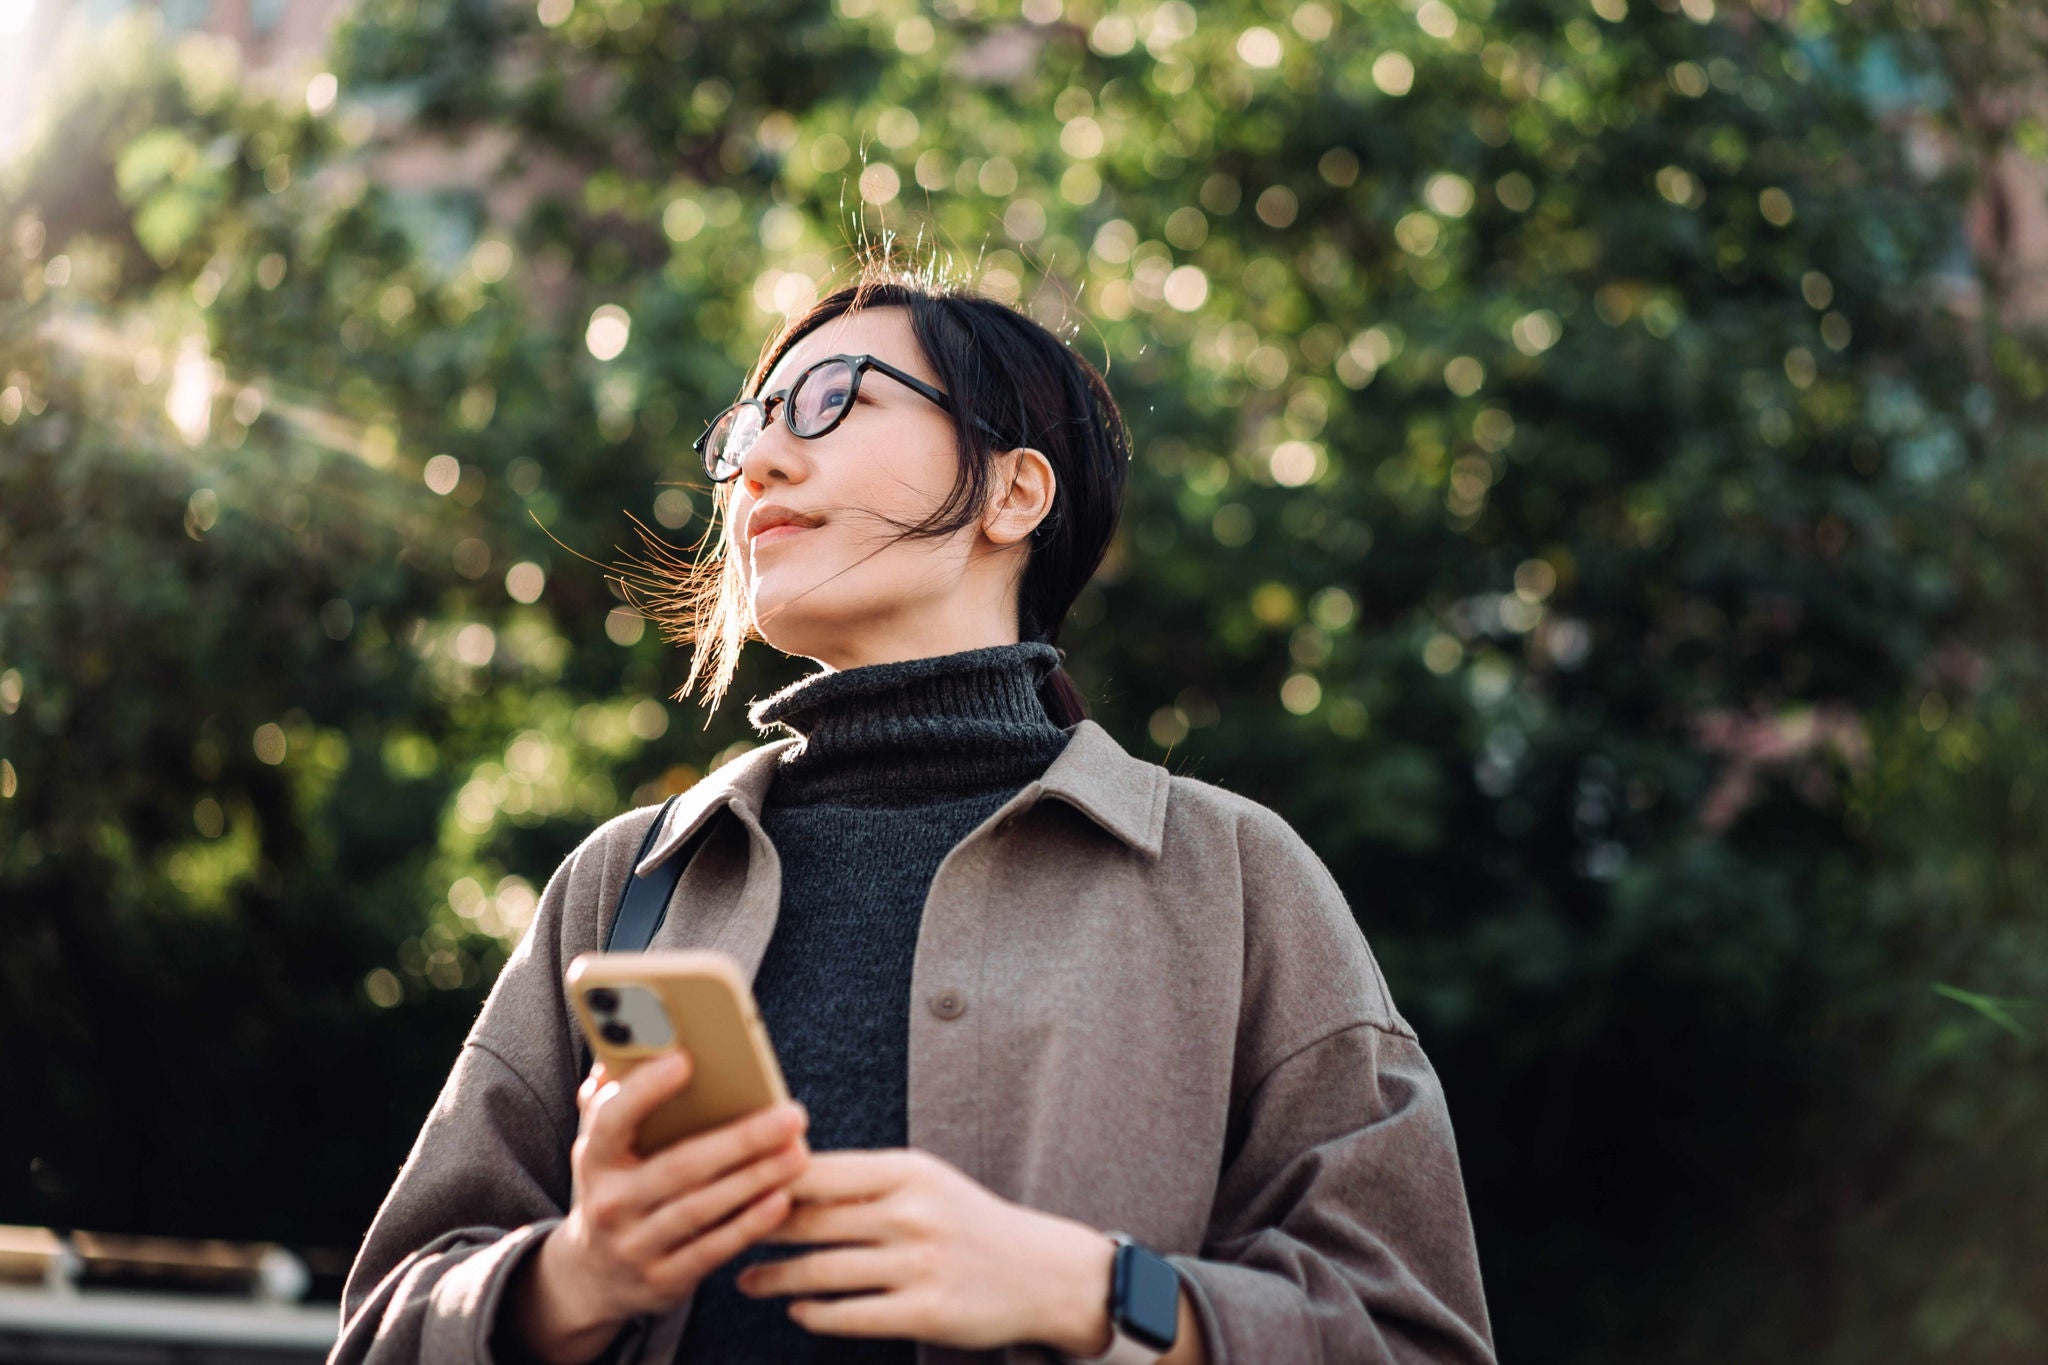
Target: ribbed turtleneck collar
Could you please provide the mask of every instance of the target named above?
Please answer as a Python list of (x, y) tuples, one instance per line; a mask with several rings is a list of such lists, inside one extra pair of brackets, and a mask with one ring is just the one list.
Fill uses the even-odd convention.
[(943, 655), (811, 674), (750, 705), (749, 718), (757, 730), (773, 738), (777, 729), (801, 740), (784, 755), (767, 798), (773, 806), (837, 802), (909, 805), (1004, 785), (1019, 786), (1041, 775), (1071, 736), (1048, 716), (1038, 696), (1038, 684), (1059, 662), (1058, 650), (1042, 642), (1023, 642)]

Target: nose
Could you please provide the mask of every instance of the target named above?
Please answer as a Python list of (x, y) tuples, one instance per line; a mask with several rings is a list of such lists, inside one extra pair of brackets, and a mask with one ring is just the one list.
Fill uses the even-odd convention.
[(740, 478), (751, 492), (758, 493), (772, 478), (787, 482), (800, 482), (807, 473), (807, 460), (799, 448), (804, 444), (790, 434), (784, 421), (783, 405), (779, 405), (775, 416), (738, 458)]

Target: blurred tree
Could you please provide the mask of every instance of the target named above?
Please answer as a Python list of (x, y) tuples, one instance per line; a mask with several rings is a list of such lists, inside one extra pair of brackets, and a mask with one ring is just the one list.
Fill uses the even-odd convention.
[[(840, 280), (850, 247), (899, 235), (947, 253), (1104, 364), (1140, 440), (1124, 533), (1063, 638), (1111, 730), (1174, 767), (1272, 803), (1329, 859), (1445, 1079), (1461, 1134), (1503, 1351), (1527, 1359), (2033, 1359), (2044, 1343), (2038, 1014), (1961, 1001), (2048, 997), (2040, 899), (2039, 338), (1982, 310), (1963, 230), (1986, 136), (2023, 143), (2038, 122), (1964, 137), (1986, 49), (2025, 67), (2032, 31), (1997, 7), (1533, 0), (1114, 6), (872, 0), (732, 6), (545, 0), (535, 9), (367, 0), (300, 100), (241, 90), (228, 50), (127, 30), (1, 190), (0, 367), (0, 894), (7, 934), (0, 1082), (32, 1120), (0, 1131), (0, 1218), (347, 1244), (359, 1234), (546, 873), (597, 819), (683, 786), (746, 735), (739, 708), (675, 714), (682, 661), (605, 588), (628, 512), (688, 541), (710, 506), (688, 444), (779, 320)], [(739, 697), (796, 671), (753, 658)]]

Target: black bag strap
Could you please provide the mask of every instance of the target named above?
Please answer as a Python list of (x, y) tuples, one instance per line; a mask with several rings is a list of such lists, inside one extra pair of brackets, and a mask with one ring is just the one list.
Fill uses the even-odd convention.
[[(634, 952), (646, 950), (663, 923), (669, 903), (696, 848), (711, 824), (708, 819), (686, 845), (644, 876), (631, 872), (621, 892), (606, 940), (605, 952)], [(633, 863), (635, 867), (649, 855), (677, 797), (667, 799), (645, 836)]]

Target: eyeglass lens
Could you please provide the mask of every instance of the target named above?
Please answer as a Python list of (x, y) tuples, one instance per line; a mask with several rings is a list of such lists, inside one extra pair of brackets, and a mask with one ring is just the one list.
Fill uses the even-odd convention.
[(851, 401), (854, 378), (854, 368), (845, 361), (831, 360), (813, 367), (802, 375), (790, 397), (788, 417), (793, 434), (804, 437), (820, 434), (842, 415), (846, 404)]
[(714, 477), (722, 481), (733, 476), (737, 471), (739, 462), (755, 444), (764, 429), (759, 405), (744, 403), (730, 410), (720, 421), (707, 447)]
[[(807, 438), (821, 435), (842, 417), (852, 396), (855, 380), (854, 366), (837, 359), (817, 363), (798, 377), (782, 414), (794, 435)], [(708, 446), (712, 477), (721, 480), (731, 478), (766, 429), (759, 404), (745, 403), (731, 410), (715, 428)]]

